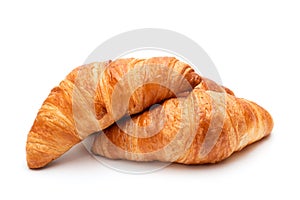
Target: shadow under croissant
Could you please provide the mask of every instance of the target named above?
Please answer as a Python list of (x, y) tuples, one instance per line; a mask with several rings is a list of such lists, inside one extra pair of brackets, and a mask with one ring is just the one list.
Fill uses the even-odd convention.
[[(247, 146), (238, 152), (234, 152), (231, 156), (224, 160), (217, 163), (211, 164), (201, 164), (187, 165), (175, 163), (169, 164), (171, 165), (166, 165), (168, 169), (172, 171), (183, 170), (192, 170), (190, 171), (199, 170), (210, 170), (215, 169), (234, 164), (234, 163), (241, 162), (252, 152), (261, 145), (266, 142), (270, 140), (272, 136), (270, 135), (262, 139), (253, 143), (253, 144)], [(48, 164), (45, 168), (50, 168), (58, 166), (67, 165), (75, 165), (78, 163), (83, 164), (81, 163), (88, 162), (92, 157), (92, 156), (81, 142), (73, 147), (66, 153), (59, 158)], [(144, 165), (148, 163), (146, 162), (138, 162)], [(139, 163), (135, 161), (126, 161), (126, 162)], [(121, 160), (116, 160), (116, 162), (124, 162)], [(158, 170), (163, 170), (163, 168)], [(38, 168), (34, 170), (39, 170)], [(153, 161), (156, 162), (158, 161)]]

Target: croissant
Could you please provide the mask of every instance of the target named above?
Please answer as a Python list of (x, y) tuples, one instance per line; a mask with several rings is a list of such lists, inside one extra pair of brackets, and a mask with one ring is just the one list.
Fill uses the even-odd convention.
[(39, 111), (31, 129), (28, 134), (26, 146), (26, 153), (27, 163), (29, 168), (40, 168), (46, 165), (63, 154), (76, 144), (92, 133), (105, 129), (123, 116), (137, 113), (156, 103), (175, 96), (179, 93), (190, 90), (201, 82), (201, 77), (195, 73), (189, 65), (171, 57), (157, 57), (148, 59), (118, 59), (114, 61), (92, 63), (87, 65), (81, 66), (75, 69), (56, 87), (52, 89), (49, 95), (43, 103)]
[(122, 119), (112, 126), (104, 130), (104, 134), (100, 134), (96, 136), (92, 147), (93, 154), (104, 156), (113, 159), (124, 159), (136, 161), (154, 161), (173, 162), (185, 164), (194, 164), (215, 163), (227, 158), (234, 152), (241, 150), (246, 146), (270, 134), (273, 127), (273, 121), (270, 114), (264, 109), (253, 102), (240, 98), (235, 97), (232, 91), (226, 88), (220, 86), (209, 80), (201, 82), (187, 97), (173, 98), (167, 100), (161, 105), (137, 115), (129, 119)]

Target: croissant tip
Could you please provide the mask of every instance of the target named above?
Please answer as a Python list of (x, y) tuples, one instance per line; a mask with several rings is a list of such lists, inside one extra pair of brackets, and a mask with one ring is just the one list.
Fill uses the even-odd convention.
[(51, 156), (47, 155), (47, 154), (31, 148), (27, 148), (26, 154), (27, 164), (28, 168), (33, 169), (37, 169), (42, 168), (52, 161), (55, 158), (51, 158)]
[[(64, 146), (60, 143), (53, 143), (47, 144), (47, 145), (32, 141), (32, 137), (28, 137), (28, 140), (26, 144), (26, 156), (27, 164), (28, 168), (33, 169), (37, 169), (45, 167), (47, 165), (51, 162), (59, 157), (67, 151), (73, 146), (79, 142), (78, 138), (74, 141), (67, 140), (63, 140)], [(45, 144), (45, 140), (40, 140), (43, 141)]]

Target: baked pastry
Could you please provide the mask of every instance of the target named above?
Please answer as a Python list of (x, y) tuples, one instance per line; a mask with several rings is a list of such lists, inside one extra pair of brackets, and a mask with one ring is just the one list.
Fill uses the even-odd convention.
[(215, 163), (227, 158), (234, 152), (243, 149), (244, 147), (269, 135), (273, 127), (273, 121), (270, 114), (264, 109), (255, 103), (241, 98), (237, 98), (229, 89), (221, 87), (209, 80), (201, 82), (187, 97), (173, 98), (164, 101), (162, 105), (127, 119), (123, 118), (115, 124), (104, 130), (104, 134), (100, 134), (96, 136), (92, 149), (92, 153), (114, 159), (124, 159), (136, 161), (152, 161), (156, 160), (166, 162), (173, 162), (187, 164), (192, 164)]
[(29, 168), (41, 168), (67, 151), (73, 146), (91, 134), (98, 131), (105, 129), (126, 114), (130, 115), (141, 112), (146, 108), (156, 103), (175, 96), (179, 93), (190, 90), (201, 82), (201, 77), (195, 73), (189, 65), (171, 57), (158, 57), (147, 59), (118, 59), (114, 61), (92, 63), (74, 69), (57, 87), (53, 88), (41, 107), (30, 131), (28, 135), (26, 145), (27, 163)]

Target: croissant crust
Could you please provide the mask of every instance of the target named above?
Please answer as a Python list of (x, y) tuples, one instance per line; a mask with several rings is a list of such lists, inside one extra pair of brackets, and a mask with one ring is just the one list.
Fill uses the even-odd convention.
[[(192, 164), (213, 163), (218, 162), (227, 158), (234, 152), (242, 149), (246, 146), (270, 134), (273, 127), (273, 121), (270, 114), (264, 109), (253, 102), (240, 98), (235, 97), (229, 89), (216, 85), (207, 80), (205, 84), (201, 83), (186, 97), (178, 98), (174, 98), (167, 100), (160, 106), (132, 117), (132, 120), (124, 119), (104, 130), (104, 134), (99, 134), (95, 140), (92, 149), (93, 153), (113, 159), (124, 159), (138, 161), (151, 161), (156, 160), (166, 162), (174, 162), (186, 164)], [(215, 91), (207, 90), (207, 84), (213, 84), (214, 88), (210, 85)]]
[(98, 131), (105, 129), (126, 114), (135, 114), (156, 103), (172, 97), (182, 92), (190, 90), (201, 82), (201, 77), (195, 73), (189, 65), (171, 57), (156, 57), (148, 59), (118, 59), (114, 61), (92, 63), (87, 65), (81, 66), (73, 70), (57, 87), (53, 88), (41, 107), (31, 129), (28, 134), (26, 146), (26, 151), (27, 163), (29, 168), (41, 168), (67, 151), (73, 146), (91, 134)]

